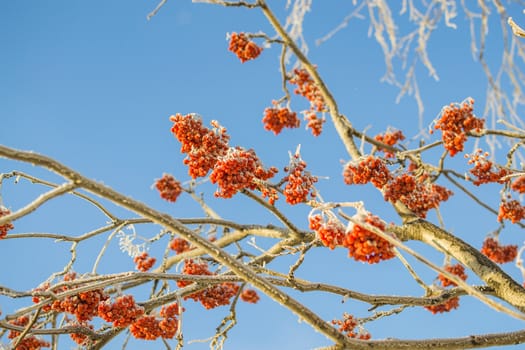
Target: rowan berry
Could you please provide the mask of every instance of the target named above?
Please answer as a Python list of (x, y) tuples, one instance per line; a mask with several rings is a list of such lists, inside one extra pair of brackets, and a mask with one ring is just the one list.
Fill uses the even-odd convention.
[(143, 252), (142, 254), (135, 256), (134, 261), (136, 265), (137, 270), (141, 271), (142, 272), (146, 272), (151, 269), (154, 264), (155, 264), (156, 260), (154, 257), (150, 257), (148, 253), (147, 252)]
[(384, 190), (383, 196), (385, 200), (394, 203), (402, 198), (409, 196), (414, 193), (418, 185), (415, 176), (406, 173), (395, 177), (390, 180), (387, 184)]
[(230, 36), (229, 50), (236, 54), (241, 61), (243, 63), (249, 60), (255, 59), (259, 56), (263, 49), (255, 44), (253, 41), (249, 40), (245, 33), (240, 33), (238, 34), (234, 32)]
[(467, 134), (474, 130), (478, 132), (484, 128), (484, 120), (477, 118), (473, 115), (473, 106), (474, 100), (470, 98), (460, 104), (451, 104), (442, 108), (441, 114), (440, 118), (436, 121), (434, 128), (442, 130), (442, 138), (445, 148), (451, 156), (463, 151), (465, 141), (467, 140)]
[(335, 326), (339, 326), (338, 329), (341, 333), (345, 333), (347, 337), (363, 340), (369, 340), (371, 337), (370, 333), (362, 328), (359, 323), (359, 322), (354, 316), (349, 314), (345, 312), (342, 320), (332, 320), (331, 323)]
[(525, 175), (521, 175), (523, 176), (520, 176), (514, 180), (511, 186), (511, 189), (521, 194), (525, 193)]
[(327, 220), (324, 220), (321, 215), (313, 215), (309, 217), (309, 227), (316, 232), (319, 238), (324, 245), (331, 249), (343, 245), (345, 238), (346, 233), (346, 229), (344, 225), (338, 220), (335, 217), (329, 216)]
[[(379, 134), (374, 137), (375, 139), (376, 140), (385, 144), (391, 146), (395, 145), (398, 141), (401, 141), (405, 139), (405, 137), (402, 132), (403, 131), (397, 130), (395, 131), (387, 131), (383, 134)], [(386, 158), (392, 158), (394, 157), (394, 153), (385, 149), (380, 147), (378, 150), (384, 152)]]
[(477, 186), (481, 184), (490, 183), (498, 183), (502, 184), (506, 182), (505, 176), (509, 175), (511, 173), (509, 171), (503, 168), (499, 168), (493, 164), (490, 160), (487, 159), (488, 153), (484, 153), (479, 148), (475, 153), (471, 155), (467, 154), (464, 156), (469, 159), (468, 164), (474, 164), (474, 168), (468, 171), (477, 179), (472, 179), (472, 183)]
[(161, 317), (170, 319), (174, 318), (182, 312), (183, 310), (177, 303), (173, 303), (162, 307), (160, 311), (160, 315)]
[(448, 312), (459, 307), (459, 297), (454, 297), (449, 299), (445, 302), (440, 304), (435, 305), (425, 306), (425, 310), (426, 309), (433, 313), (432, 314)]
[(243, 189), (257, 189), (259, 186), (256, 180), (263, 181), (273, 177), (277, 171), (273, 166), (266, 170), (253, 150), (246, 150), (240, 147), (230, 148), (226, 154), (218, 159), (210, 176), (210, 180), (213, 184), (217, 184), (219, 188), (215, 193), (216, 197), (230, 198), (239, 191)]
[(161, 197), (162, 198), (170, 202), (175, 202), (182, 191), (182, 187), (180, 182), (173, 177), (172, 175), (168, 174), (163, 174), (162, 178), (158, 179), (155, 184), (155, 186), (159, 192)]
[(505, 219), (509, 220), (514, 223), (521, 221), (525, 216), (525, 207), (522, 206), (518, 200), (512, 200), (508, 201), (506, 200), (502, 200), (499, 209), (498, 217), (497, 218), (500, 223)]
[(154, 340), (161, 336), (163, 332), (159, 324), (159, 320), (155, 316), (147, 315), (143, 316), (132, 323), (129, 328), (130, 331), (133, 336), (138, 339), (150, 340)]
[(144, 308), (136, 304), (133, 296), (130, 295), (118, 296), (112, 304), (109, 300), (102, 302), (98, 305), (98, 316), (105, 320), (107, 322), (113, 323), (114, 327), (126, 327), (144, 314)]
[[(87, 348), (90, 341), (90, 339), (87, 334), (79, 333), (72, 333), (71, 332), (70, 337), (74, 342)], [(68, 326), (75, 327), (81, 327), (88, 328), (92, 330), (94, 329), (94, 326), (85, 322), (81, 322), (73, 321), (75, 322), (70, 322), (69, 321)]]
[[(17, 346), (14, 350), (38, 350), (44, 347), (50, 347), (50, 343), (34, 336), (27, 336), (19, 342)], [(16, 319), (8, 322), (12, 325), (24, 327), (28, 324), (29, 320), (28, 316), (21, 316)], [(20, 336), (22, 333), (14, 330), (10, 330), (8, 334), (8, 339), (14, 339)]]
[[(370, 264), (377, 263), (383, 260), (387, 260), (395, 257), (394, 249), (392, 244), (383, 238), (374, 233), (363, 228), (358, 224), (352, 224), (347, 230), (343, 245), (348, 248), (350, 257), (357, 261), (367, 262)], [(386, 226), (384, 222), (378, 217), (369, 213), (365, 215), (358, 213), (355, 217), (360, 220), (377, 228), (382, 231), (384, 231)]]
[(315, 193), (313, 187), (318, 180), (318, 178), (307, 171), (305, 171), (306, 163), (300, 157), (299, 150), (294, 155), (290, 155), (290, 164), (283, 170), (289, 174), (282, 180), (286, 182), (286, 185), (283, 191), (286, 198), (286, 202), (292, 205), (305, 202), (309, 193), (311, 197), (315, 197)]
[(287, 108), (266, 108), (264, 112), (264, 116), (262, 120), (263, 121), (265, 130), (273, 131), (276, 136), (281, 132), (283, 128), (298, 128), (300, 125), (300, 121), (296, 113), (291, 111)]
[[(464, 271), (464, 267), (460, 264), (456, 264), (454, 265), (448, 265), (444, 266), (444, 270), (452, 274), (457, 276), (464, 281), (468, 278)], [(458, 285), (453, 281), (449, 279), (445, 276), (442, 274), (438, 274), (438, 278), (441, 283), (443, 287), (454, 286)]]
[(201, 118), (195, 114), (190, 114), (183, 116), (179, 114), (169, 117), (173, 124), (171, 131), (181, 144), (181, 152), (188, 154), (183, 163), (187, 165), (189, 174), (192, 178), (203, 177), (214, 167), (218, 157), (227, 153), (229, 146), (228, 147), (229, 136), (226, 132), (225, 128), (220, 126), (216, 121), (212, 121), (213, 130), (203, 126)]
[(313, 136), (318, 136), (322, 133), (323, 125), (326, 121), (325, 117), (319, 118), (316, 113), (312, 112), (307, 112), (305, 115), (305, 120), (307, 120), (307, 128), (311, 129)]
[[(186, 296), (185, 299), (191, 299), (202, 304), (207, 309), (211, 309), (220, 306), (229, 304), (232, 297), (236, 295), (239, 287), (237, 284), (228, 282), (223, 282), (225, 283), (212, 285), (198, 292)], [(191, 259), (189, 259), (184, 262), (183, 274), (194, 275), (214, 275), (214, 273), (209, 270), (206, 262), (200, 263), (196, 263)], [(188, 281), (180, 280), (176, 282), (179, 287), (184, 287), (194, 282)]]
[(517, 245), (500, 245), (499, 242), (496, 238), (487, 237), (483, 243), (483, 245), (481, 249), (481, 253), (485, 255), (491, 260), (497, 263), (507, 263), (513, 261), (516, 257), (518, 252)]
[(318, 87), (307, 71), (303, 68), (299, 69), (295, 69), (292, 77), (289, 81), (292, 85), (297, 85), (297, 87), (294, 91), (295, 94), (301, 95), (309, 101), (311, 106), (309, 110), (320, 112), (324, 111), (327, 109), (325, 101), (320, 89)]
[(251, 289), (244, 289), (240, 295), (241, 300), (242, 300), (245, 302), (252, 303), (254, 304), (258, 302), (260, 298), (255, 290)]
[[(101, 289), (95, 289), (68, 296), (63, 299), (54, 301), (51, 305), (51, 309), (58, 312), (66, 312), (75, 316), (77, 321), (81, 323), (92, 319), (97, 313), (98, 305), (102, 302), (108, 299), (108, 295)], [(74, 272), (65, 275), (63, 279), (65, 281), (71, 281), (76, 279), (76, 275)], [(58, 291), (72, 290), (70, 288), (64, 287)], [(56, 293), (58, 290), (52, 290)], [(83, 286), (81, 284), (77, 287)]]
[(276, 189), (269, 186), (264, 186), (260, 189), (261, 191), (261, 196), (264, 198), (268, 198), (268, 202), (270, 205), (274, 205), (276, 200), (278, 200), (279, 196), (277, 191)]
[(373, 156), (368, 156), (357, 161), (352, 161), (347, 163), (344, 169), (343, 175), (345, 184), (366, 184), (370, 182), (377, 188), (382, 189), (383, 187), (392, 177), (384, 161)]
[(170, 243), (170, 249), (175, 250), (176, 254), (180, 254), (184, 252), (188, 251), (192, 249), (190, 243), (184, 239), (179, 237), (173, 239)]
[[(7, 235), (8, 231), (14, 229), (14, 225), (10, 222), (8, 222), (1, 225), (0, 226), (0, 239), (4, 238)], [(0, 206), (0, 218), (4, 216), (6, 216), (10, 214), (12, 212), (8, 209)]]
[(398, 199), (401, 202), (415, 214), (421, 218), (425, 218), (428, 211), (439, 207), (440, 203), (447, 200), (453, 193), (453, 192), (439, 185), (426, 181), (427, 177), (423, 176), (418, 178), (410, 174), (405, 173), (393, 178), (385, 185), (383, 193), (385, 200), (395, 203)]

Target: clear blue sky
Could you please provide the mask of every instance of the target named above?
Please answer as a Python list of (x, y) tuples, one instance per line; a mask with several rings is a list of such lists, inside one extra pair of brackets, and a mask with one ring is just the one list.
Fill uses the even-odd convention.
[[(278, 137), (262, 129), (262, 110), (282, 96), (278, 63), (279, 47), (267, 48), (258, 60), (243, 64), (227, 49), (226, 32), (274, 32), (257, 10), (237, 9), (172, 0), (149, 22), (145, 16), (157, 5), (157, 1), (5, 1), (0, 4), (0, 141), (3, 145), (46, 154), (92, 178), (177, 217), (201, 216), (187, 197), (174, 204), (164, 203), (150, 185), (166, 171), (183, 180), (188, 179), (178, 144), (169, 131), (171, 114), (195, 112), (201, 114), (206, 123), (215, 118), (228, 128), (233, 144), (255, 149), (265, 164), (282, 168), (288, 162), (288, 153), (302, 143), (302, 154), (313, 174), (329, 177), (318, 182), (325, 201), (365, 200), (367, 209), (380, 214), (387, 223), (398, 219), (374, 190), (346, 187), (341, 180), (341, 160), (349, 160), (331, 125), (316, 139), (306, 129), (286, 130)], [(318, 47), (314, 42), (335, 27), (353, 7), (350, 2), (318, 1), (305, 19), (305, 34), (310, 46), (310, 56), (345, 113), (358, 129), (374, 134), (393, 126), (403, 130), (408, 137), (418, 134), (418, 111), (411, 97), (395, 103), (397, 88), (379, 82), (384, 72), (383, 56), (375, 40), (367, 37), (368, 21), (354, 21), (330, 41)], [(421, 66), (418, 70), (419, 82), (425, 106), (424, 125), (429, 125), (443, 105), (471, 96), (476, 99), (476, 110), (481, 116), (485, 100), (486, 78), (470, 53), (468, 25), (460, 14), (457, 30), (442, 27), (434, 33), (428, 49), (441, 81), (435, 82)], [(386, 337), (407, 338), (457, 336), (523, 328), (522, 323), (493, 312), (471, 298), (462, 298), (460, 310), (436, 317), (425, 310), (414, 310), (366, 325), (375, 340)], [(353, 290), (378, 294), (421, 295), (422, 291), (411, 279), (398, 261), (369, 266), (348, 259), (344, 250), (317, 249), (308, 258), (296, 276), (314, 281), (340, 284)], [(231, 333), (225, 349), (306, 349), (331, 343), (278, 305), (264, 297), (258, 305), (239, 305), (238, 324)], [(5, 265), (0, 274), (0, 284), (27, 291), (69, 261), (69, 245), (42, 240), (4, 240), (0, 246)], [(47, 232), (81, 234), (105, 223), (95, 210), (77, 200), (65, 199), (46, 205), (41, 211), (15, 223), (17, 232)], [(494, 217), (474, 206), (459, 194), (442, 208), (447, 228), (478, 248), (486, 234), (497, 227)], [(204, 312), (201, 306), (188, 300), (184, 317), (185, 341), (212, 336), (227, 308)], [(313, 293), (302, 296), (292, 293), (328, 320), (341, 317), (343, 312), (367, 317), (366, 306), (352, 301), (342, 304), (340, 298)], [(242, 200), (210, 200), (223, 217), (249, 223), (268, 224), (272, 217)], [(2, 190), (3, 204), (15, 211), (43, 190), (39, 187), (7, 181)], [(102, 271), (114, 272), (134, 269), (132, 262), (112, 244), (104, 258)], [(81, 273), (89, 271), (105, 237), (80, 250), (76, 270)], [(488, 62), (497, 66), (500, 53), (499, 22), (493, 21), (489, 37)], [(1, 159), (0, 172), (20, 170), (55, 181), (56, 177), (33, 167)], [(306, 227), (307, 208), (292, 208), (289, 213), (299, 226)], [(502, 240), (520, 244), (522, 231), (509, 225)], [(0, 296), (1, 311), (6, 314), (31, 301), (13, 302)], [(412, 245), (441, 264), (441, 256), (418, 244)], [(485, 195), (497, 202), (497, 188), (487, 187)], [(158, 228), (149, 227), (140, 232), (148, 238), (158, 233)], [(434, 273), (420, 267), (418, 272), (430, 282)], [(287, 259), (275, 267), (285, 272), (292, 259)], [(208, 344), (192, 343), (187, 349), (206, 349)], [(510, 9), (515, 20), (523, 17), (519, 8)], [(139, 349), (145, 344), (131, 340), (129, 349)], [(521, 279), (515, 267), (507, 266), (508, 272)], [(304, 109), (299, 97), (291, 104)], [(212, 199), (213, 187), (203, 187)], [(163, 247), (157, 246), (151, 252), (162, 253)], [(147, 347), (163, 349), (159, 342)], [(278, 205), (287, 208), (282, 199)]]

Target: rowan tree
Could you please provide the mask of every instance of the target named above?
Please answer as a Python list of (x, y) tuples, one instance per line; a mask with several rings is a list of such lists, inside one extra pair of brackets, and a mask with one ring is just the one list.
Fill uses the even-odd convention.
[[(346, 18), (329, 18), (308, 0), (291, 0), (287, 2), (197, 0), (218, 11), (213, 16), (262, 16), (265, 28), (250, 28), (250, 21), (233, 20), (222, 49), (241, 71), (264, 60), (274, 69), (256, 79), (275, 73), (278, 79), (259, 108), (245, 110), (245, 144), (220, 117), (201, 114), (197, 105), (193, 111), (175, 111), (165, 118), (165, 133), (158, 136), (171, 139), (171, 150), (161, 150), (166, 167), (147, 184), (156, 195), (145, 203), (109, 186), (91, 168), (93, 179), (59, 160), (36, 152), (0, 144), (0, 247), (5, 254), (15, 254), (18, 259), (7, 259), (0, 285), (2, 348), (24, 349), (61, 348), (74, 344), (87, 349), (122, 347), (191, 348), (201, 340), (188, 338), (193, 326), (208, 335), (204, 345), (213, 349), (229, 348), (228, 338), (243, 336), (235, 330), (253, 322), (251, 346), (277, 335), (289, 337), (288, 345), (276, 342), (273, 347), (304, 348), (294, 333), (276, 329), (277, 317), (263, 328), (257, 321), (269, 306), (295, 318), (322, 337), (322, 349), (463, 349), (525, 344), (525, 299), (522, 231), (525, 219), (523, 153), (524, 127), (522, 86), (525, 30), (508, 15), (522, 9), (513, 2), (402, 1), (395, 5), (384, 1), (353, 1)], [(344, 100), (361, 82), (346, 80), (335, 95), (330, 83), (339, 77), (329, 58), (315, 59), (327, 44), (345, 45), (346, 27), (363, 17), (382, 52), (386, 70), (383, 79), (411, 106), (413, 115), (381, 116), (379, 125), (367, 126), (367, 116), (356, 116)], [(465, 90), (460, 100), (442, 101), (419, 90), (417, 72), (425, 71), (437, 81), (439, 69), (432, 62), (432, 35), (438, 28), (472, 35), (463, 45), (474, 53), (473, 62), (487, 78), (486, 95), (471, 97), (472, 91)], [(309, 10), (334, 27), (318, 40), (315, 54), (309, 55), (308, 15)], [(41, 240), (60, 246), (63, 265), (50, 271), (45, 263), (57, 257), (49, 250), (36, 257), (24, 253)], [(260, 136), (301, 141), (269, 158), (269, 146), (254, 141)], [(170, 4), (164, 0), (147, 16), (151, 23), (170, 16)], [(487, 48), (488, 30), (500, 22), (499, 46)], [(223, 85), (246, 91), (263, 82), (231, 80)], [(44, 221), (50, 211), (74, 223), (76, 230), (64, 229), (58, 220)], [(33, 273), (16, 274), (21, 261), (31, 264)], [(356, 45), (354, 54), (366, 61), (376, 53), (360, 51)], [(456, 55), (453, 46), (438, 48), (436, 54)], [(479, 332), (472, 320), (479, 317), (489, 327)], [(160, 152), (141, 143), (146, 158)], [(233, 91), (222, 103), (235, 105), (237, 96)], [(378, 94), (374, 99), (379, 104), (396, 104)], [(487, 59), (488, 53), (502, 56), (497, 65)], [(328, 137), (337, 140), (338, 150), (326, 146)], [(206, 328), (206, 318), (218, 318), (215, 327)], [(207, 48), (207, 39), (190, 43)], [(191, 56), (191, 47), (182, 47), (180, 52)], [(126, 134), (126, 121), (117, 131)], [(427, 111), (439, 102), (439, 110)], [(343, 160), (332, 162), (335, 153)], [(483, 231), (478, 222), (488, 223)], [(4, 281), (21, 281), (9, 286)]]

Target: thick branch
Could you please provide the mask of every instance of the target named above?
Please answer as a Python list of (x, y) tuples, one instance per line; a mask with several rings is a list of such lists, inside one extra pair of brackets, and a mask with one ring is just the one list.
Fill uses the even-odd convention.
[(393, 230), (396, 234), (403, 238), (419, 240), (428, 244), (443, 252), (452, 256), (457, 260), (469, 268), (482, 280), (489, 286), (494, 289), (495, 295), (522, 311), (525, 311), (525, 289), (507, 274), (497, 265), (477, 250), (464, 241), (433, 224), (424, 220), (417, 220), (405, 224), (401, 227)]
[(86, 178), (79, 173), (48, 157), (31, 152), (16, 150), (0, 145), (0, 156), (33, 164), (44, 167), (72, 181), (77, 187), (81, 187), (94, 194), (107, 199), (120, 206), (136, 213), (160, 225), (170, 231), (176, 233), (196, 246), (204, 250), (217, 261), (230, 269), (234, 273), (260, 290), (274, 300), (286, 307), (323, 334), (337, 343), (343, 343), (356, 344), (356, 350), (362, 342), (349, 339), (338, 331), (312, 311), (264, 279), (260, 277), (249, 267), (236, 260), (213, 243), (198, 235), (167, 214), (159, 212), (129, 197), (123, 195), (104, 185)]

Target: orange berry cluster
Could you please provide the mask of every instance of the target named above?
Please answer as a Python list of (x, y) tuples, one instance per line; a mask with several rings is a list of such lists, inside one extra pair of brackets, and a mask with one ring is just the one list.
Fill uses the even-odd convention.
[(215, 196), (225, 198), (230, 198), (240, 190), (247, 188), (252, 190), (258, 188), (258, 184), (254, 180), (264, 181), (274, 176), (278, 171), (275, 167), (271, 167), (266, 171), (261, 162), (253, 150), (246, 150), (240, 147), (235, 148), (230, 148), (226, 155), (217, 159), (210, 177), (211, 182), (218, 185), (219, 189), (215, 192)]
[[(55, 300), (48, 306), (43, 308), (44, 311), (52, 310), (58, 312), (65, 312), (74, 315), (76, 319), (80, 322), (91, 320), (98, 312), (98, 304), (108, 299), (108, 295), (101, 289), (95, 289), (68, 296), (61, 300)], [(76, 279), (76, 275), (74, 272), (65, 275), (63, 279), (65, 281), (71, 281)], [(71, 289), (69, 287), (65, 286), (52, 291), (55, 293), (63, 292)], [(34, 303), (39, 301), (39, 297), (34, 297), (33, 299)], [(43, 288), (47, 287), (45, 284)]]
[(349, 185), (354, 184), (366, 184), (370, 182), (376, 187), (380, 189), (392, 178), (391, 174), (384, 161), (379, 158), (370, 155), (363, 159), (357, 162), (353, 161), (347, 163), (343, 173), (344, 182)]
[(451, 156), (453, 156), (464, 149), (464, 144), (467, 139), (467, 134), (473, 130), (478, 132), (484, 128), (484, 119), (476, 118), (473, 114), (473, 106), (474, 100), (471, 98), (461, 104), (451, 104), (442, 108), (441, 117), (436, 123), (434, 128), (442, 130), (442, 138), (445, 148)]
[(151, 315), (143, 316), (132, 323), (129, 329), (132, 335), (137, 339), (154, 340), (160, 337), (164, 339), (171, 339), (176, 335), (178, 328), (178, 322), (177, 315), (179, 315), (179, 307), (177, 303), (175, 303), (164, 307), (161, 309), (160, 314), (161, 318)]
[(177, 254), (179, 254), (188, 251), (192, 249), (190, 243), (184, 239), (179, 237), (173, 239), (170, 243), (170, 249), (174, 250)]
[(520, 222), (525, 216), (525, 207), (522, 206), (518, 200), (512, 200), (508, 201), (503, 199), (500, 205), (497, 219), (500, 223), (505, 219), (509, 220), (513, 223)]
[(289, 174), (282, 179), (285, 181), (286, 185), (283, 192), (286, 198), (286, 202), (292, 205), (305, 202), (309, 193), (312, 198), (316, 195), (313, 191), (313, 186), (318, 180), (318, 178), (307, 171), (305, 171), (306, 166), (306, 162), (303, 161), (298, 153), (290, 156), (290, 164), (283, 170)]
[(405, 173), (391, 179), (384, 188), (384, 196), (385, 200), (395, 203), (398, 199), (400, 201), (415, 214), (421, 218), (425, 218), (428, 211), (439, 207), (440, 203), (447, 200), (453, 193), (453, 192), (439, 185), (425, 181), (428, 177), (422, 176), (418, 178), (410, 174)]
[(432, 314), (434, 314), (448, 312), (459, 307), (459, 297), (454, 297), (449, 299), (445, 302), (440, 304), (435, 305), (425, 306), (425, 309), (429, 310)]
[(170, 202), (175, 202), (182, 191), (182, 187), (180, 182), (173, 177), (172, 175), (168, 174), (163, 174), (162, 178), (158, 179), (155, 184), (156, 189), (159, 191), (161, 198), (162, 198)]
[(217, 122), (212, 122), (213, 129), (206, 128), (202, 125), (202, 121), (200, 117), (194, 114), (190, 114), (183, 116), (178, 114), (170, 117), (170, 119), (174, 124), (171, 129), (171, 131), (181, 144), (181, 152), (188, 154), (183, 163), (188, 166), (189, 175), (193, 178), (204, 177), (214, 166), (218, 157), (226, 154), (228, 150), (229, 135), (227, 135), (225, 128), (219, 126)]
[[(320, 215), (311, 215), (309, 218), (309, 225), (310, 229), (314, 230), (323, 244), (331, 249), (340, 246), (348, 247), (349, 255), (353, 260), (367, 262), (371, 264), (390, 259), (394, 257), (393, 246), (387, 241), (374, 233), (354, 224), (347, 230), (341, 222), (334, 216), (330, 216), (326, 220)], [(374, 226), (381, 230), (385, 230), (385, 224), (377, 217), (369, 213), (362, 218), (364, 222)]]
[(299, 69), (294, 69), (293, 75), (289, 82), (294, 85), (298, 85), (294, 91), (295, 94), (301, 95), (309, 101), (311, 106), (309, 110), (320, 112), (325, 111), (327, 108), (324, 99), (320, 90), (305, 68)]
[(212, 121), (213, 130), (203, 127), (200, 117), (194, 114), (183, 116), (178, 114), (169, 118), (175, 123), (171, 130), (175, 136), (181, 143), (181, 152), (189, 154), (183, 161), (189, 168), (189, 173), (193, 178), (205, 176), (211, 169), (210, 181), (219, 186), (214, 196), (225, 198), (230, 198), (239, 191), (243, 189), (260, 190), (264, 197), (268, 197), (271, 204), (278, 198), (276, 191), (262, 182), (274, 176), (278, 171), (274, 166), (266, 170), (253, 150), (246, 150), (241, 147), (228, 147), (229, 137), (226, 133), (226, 129), (220, 126), (216, 121)]
[(342, 320), (332, 320), (331, 323), (335, 326), (339, 326), (338, 330), (342, 333), (346, 333), (346, 336), (362, 340), (368, 340), (372, 337), (369, 332), (359, 327), (357, 332), (355, 328), (359, 326), (359, 321), (353, 316), (345, 312)]
[(245, 33), (240, 33), (238, 34), (234, 32), (230, 36), (229, 50), (236, 54), (242, 63), (256, 58), (259, 56), (263, 49), (255, 44), (253, 41), (249, 40)]
[[(465, 270), (463, 266), (460, 264), (457, 264), (453, 265), (448, 265), (444, 266), (444, 270), (450, 273), (459, 277), (460, 278), (464, 281), (467, 279), (467, 275), (465, 274)], [(453, 281), (449, 279), (445, 276), (443, 274), (439, 274), (438, 277), (443, 287), (454, 286), (458, 285)]]
[(333, 249), (338, 246), (342, 246), (345, 241), (346, 229), (342, 223), (335, 218), (330, 216), (328, 220), (324, 220), (321, 215), (313, 215), (309, 217), (309, 227), (316, 232), (319, 238), (323, 244), (331, 249)]
[(511, 186), (511, 189), (521, 194), (525, 193), (525, 176), (521, 175), (523, 176), (519, 176), (516, 180), (514, 180)]
[(483, 243), (481, 250), (481, 252), (485, 255), (491, 260), (497, 263), (501, 264), (511, 262), (516, 258), (518, 252), (517, 245), (500, 245), (498, 240), (491, 237), (487, 237)]
[(259, 189), (261, 190), (261, 196), (264, 198), (268, 198), (268, 202), (270, 205), (274, 205), (275, 202), (279, 197), (277, 190), (275, 188), (268, 186), (263, 186)]
[(298, 128), (300, 125), (300, 121), (295, 112), (290, 111), (288, 108), (266, 108), (264, 112), (264, 116), (262, 120), (263, 121), (265, 130), (273, 131), (276, 136), (281, 132), (283, 128)]
[[(199, 302), (207, 309), (211, 309), (220, 306), (229, 304), (232, 297), (235, 296), (238, 291), (239, 287), (237, 284), (229, 282), (224, 282), (224, 283), (212, 285), (200, 291), (185, 297), (185, 299), (191, 299)], [(184, 260), (184, 267), (182, 273), (189, 275), (214, 275), (214, 273), (209, 270), (206, 262), (199, 263), (195, 263), (192, 259)], [(179, 280), (176, 284), (180, 287), (184, 287), (193, 283), (190, 281)]]
[(510, 174), (508, 170), (501, 168), (498, 169), (491, 161), (487, 160), (488, 153), (484, 153), (479, 148), (474, 154), (470, 155), (465, 155), (466, 158), (470, 158), (467, 164), (474, 164), (474, 168), (468, 171), (478, 179), (472, 179), (472, 183), (477, 186), (481, 184), (490, 183), (498, 183), (502, 184), (508, 181), (502, 178)]
[(439, 185), (428, 182), (428, 176), (421, 176), (417, 178), (413, 175), (405, 173), (395, 177), (391, 174), (385, 162), (381, 159), (370, 155), (363, 159), (357, 162), (349, 162), (345, 167), (343, 174), (344, 180), (346, 184), (366, 184), (370, 182), (377, 188), (383, 191), (384, 199), (393, 203), (399, 200), (418, 216), (424, 218), (426, 217), (426, 213), (431, 209), (437, 208), (441, 202), (446, 201), (453, 193), (449, 190)]
[(241, 300), (248, 303), (252, 303), (254, 304), (258, 302), (260, 298), (256, 291), (252, 289), (244, 289), (240, 295)]
[[(17, 346), (14, 350), (38, 350), (44, 347), (50, 347), (50, 343), (34, 336), (27, 336), (19, 342)], [(16, 319), (8, 322), (12, 325), (24, 327), (28, 324), (29, 320), (28, 316), (21, 316)], [(22, 333), (14, 330), (10, 330), (8, 337), (10, 339), (14, 339), (20, 336)]]
[[(79, 324), (85, 324), (85, 321), (89, 321), (98, 314), (98, 307), (101, 302), (103, 302), (109, 298), (107, 294), (101, 289), (96, 289), (68, 296), (60, 300), (55, 300), (49, 304), (44, 305), (41, 309), (45, 312), (53, 311), (56, 312), (65, 312), (74, 315)], [(58, 288), (51, 288), (51, 291), (56, 294), (77, 288), (83, 285), (78, 285), (74, 287), (63, 286)], [(63, 279), (65, 282), (76, 280), (76, 274), (73, 272), (65, 275)], [(42, 291), (50, 290), (50, 283), (44, 283), (43, 285), (35, 289), (35, 292)], [(32, 299), (35, 304), (41, 301), (40, 297), (34, 295)]]
[(155, 264), (156, 260), (154, 257), (150, 257), (148, 253), (147, 252), (143, 252), (142, 254), (135, 256), (134, 261), (136, 265), (137, 270), (141, 271), (142, 272), (146, 272), (151, 269), (154, 264)]
[(307, 120), (307, 128), (310, 128), (313, 135), (315, 136), (319, 136), (322, 132), (323, 125), (326, 121), (325, 117), (319, 118), (316, 113), (310, 112), (305, 115), (305, 120)]
[[(4, 238), (7, 235), (8, 231), (14, 229), (14, 225), (12, 223), (8, 222), (1, 225), (0, 226), (0, 239)], [(6, 216), (10, 214), (12, 212), (8, 209), (3, 207), (0, 207), (0, 218), (4, 216)]]
[[(89, 343), (90, 340), (86, 334), (78, 333), (71, 333), (70, 336), (71, 339), (78, 344), (87, 347)], [(89, 324), (86, 321), (82, 322), (74, 321), (68, 323), (68, 326), (75, 327), (83, 327), (88, 328), (92, 330), (94, 329), (93, 325)]]
[[(395, 257), (393, 247), (391, 243), (372, 232), (365, 229), (357, 224), (354, 224), (346, 235), (343, 245), (349, 249), (349, 256), (353, 258), (357, 261), (362, 261), (370, 264), (377, 263), (383, 260), (387, 260)], [(386, 225), (380, 218), (369, 213), (363, 218), (364, 222), (384, 231)]]
[(109, 300), (102, 302), (98, 305), (98, 316), (105, 320), (107, 322), (113, 323), (114, 327), (126, 327), (128, 326), (144, 314), (144, 308), (136, 304), (133, 296), (130, 295), (118, 296), (112, 304)]
[[(449, 299), (443, 303), (435, 305), (425, 306), (425, 309), (429, 310), (432, 314), (448, 312), (459, 307), (459, 297), (454, 297)], [(447, 265), (443, 268), (448, 272), (457, 276), (463, 280), (467, 280), (467, 276), (464, 271), (464, 267), (459, 264), (453, 265)], [(439, 273), (438, 279), (441, 283), (443, 287), (456, 286), (456, 283), (450, 280), (443, 275)]]
[[(395, 145), (397, 142), (401, 140), (401, 141), (405, 139), (405, 137), (402, 132), (403, 131), (398, 130), (396, 131), (388, 131), (383, 134), (379, 134), (374, 137), (375, 139), (376, 140), (385, 144), (391, 146)], [(394, 153), (383, 148), (379, 148), (378, 150), (384, 152), (385, 152), (385, 157), (388, 158), (392, 158), (394, 157)]]

